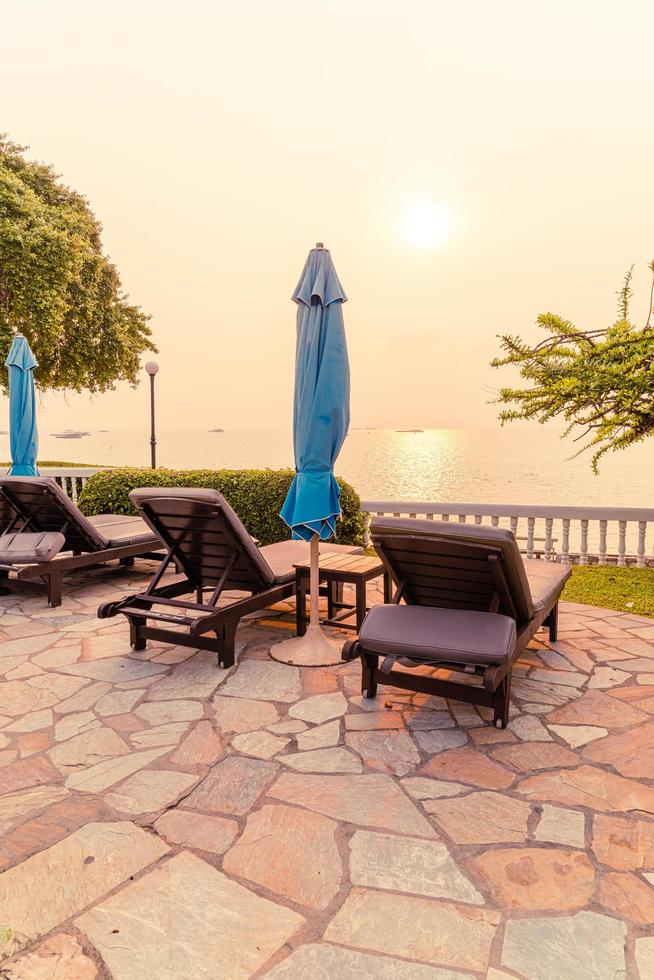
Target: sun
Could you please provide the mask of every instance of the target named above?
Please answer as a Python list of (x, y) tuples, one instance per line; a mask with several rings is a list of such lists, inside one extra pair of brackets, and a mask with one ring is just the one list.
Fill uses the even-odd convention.
[(436, 248), (442, 245), (447, 237), (449, 229), (449, 217), (446, 209), (442, 206), (433, 203), (426, 202), (412, 205), (405, 213), (402, 219), (401, 227), (403, 235), (407, 242), (416, 247), (428, 249)]

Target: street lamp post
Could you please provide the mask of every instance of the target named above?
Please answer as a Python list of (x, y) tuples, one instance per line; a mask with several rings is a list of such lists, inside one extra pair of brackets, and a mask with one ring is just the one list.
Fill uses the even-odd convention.
[(159, 365), (154, 361), (148, 361), (145, 365), (145, 370), (149, 376), (150, 380), (150, 398), (151, 420), (151, 435), (150, 439), (151, 455), (151, 468), (156, 470), (156, 439), (155, 416), (155, 376), (159, 370)]

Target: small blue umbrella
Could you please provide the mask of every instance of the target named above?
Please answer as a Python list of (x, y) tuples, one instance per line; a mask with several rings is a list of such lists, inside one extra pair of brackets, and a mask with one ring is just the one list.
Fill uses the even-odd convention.
[(39, 472), (36, 464), (38, 448), (38, 436), (36, 420), (36, 403), (33, 371), (38, 365), (26, 338), (19, 334), (14, 339), (5, 363), (9, 374), (10, 422), (10, 447), (12, 462), (8, 475), (23, 476), (38, 476)]
[(310, 252), (292, 299), (297, 303), (297, 328), (294, 413), (294, 445), (296, 474), (280, 514), (292, 530), (292, 537), (311, 541), (315, 535), (325, 541), (335, 534), (335, 522), (341, 513), (339, 500), (340, 490), (332, 470), (349, 429), (349, 367), (342, 307), (347, 298), (338, 278), (329, 252), (320, 244)]

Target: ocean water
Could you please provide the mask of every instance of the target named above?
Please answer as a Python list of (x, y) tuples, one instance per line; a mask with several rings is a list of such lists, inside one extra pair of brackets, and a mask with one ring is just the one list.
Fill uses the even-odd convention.
[[(592, 474), (589, 455), (569, 460), (576, 446), (547, 426), (515, 424), (507, 427), (430, 429), (417, 433), (382, 429), (351, 429), (336, 466), (337, 473), (353, 484), (363, 499), (605, 506), (653, 506), (654, 440), (604, 458), (599, 477)], [(197, 430), (162, 431), (158, 434), (157, 461), (160, 466), (183, 468), (277, 468), (293, 465), (292, 436), (290, 430), (230, 430), (220, 433)], [(149, 431), (93, 432), (83, 439), (61, 440), (42, 430), (40, 437), (40, 458), (100, 465), (150, 465)], [(0, 458), (9, 459), (8, 436), (0, 434)]]

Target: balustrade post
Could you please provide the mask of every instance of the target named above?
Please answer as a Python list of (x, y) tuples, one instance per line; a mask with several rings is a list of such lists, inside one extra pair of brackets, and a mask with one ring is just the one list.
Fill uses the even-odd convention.
[(599, 553), (599, 565), (607, 565), (607, 520), (600, 520), (599, 524), (600, 528)]
[(588, 527), (589, 521), (586, 519), (581, 519), (581, 526), (580, 556), (579, 561), (580, 565), (588, 565)]
[(619, 522), (618, 562), (617, 563), (619, 567), (626, 567), (626, 531), (627, 523), (624, 519)]
[(647, 525), (645, 521), (638, 521), (638, 537), (637, 560), (637, 568), (644, 568), (646, 563), (645, 560), (645, 550), (646, 546), (645, 542)]
[(528, 517), (527, 522), (528, 529), (527, 538), (527, 556), (529, 559), (533, 558), (534, 542), (535, 517)]
[(545, 519), (545, 560), (550, 561), (552, 560), (552, 540), (553, 518), (550, 517)]
[(561, 560), (566, 563), (569, 562), (569, 542), (570, 520), (569, 518), (563, 518), (562, 523), (562, 545)]

